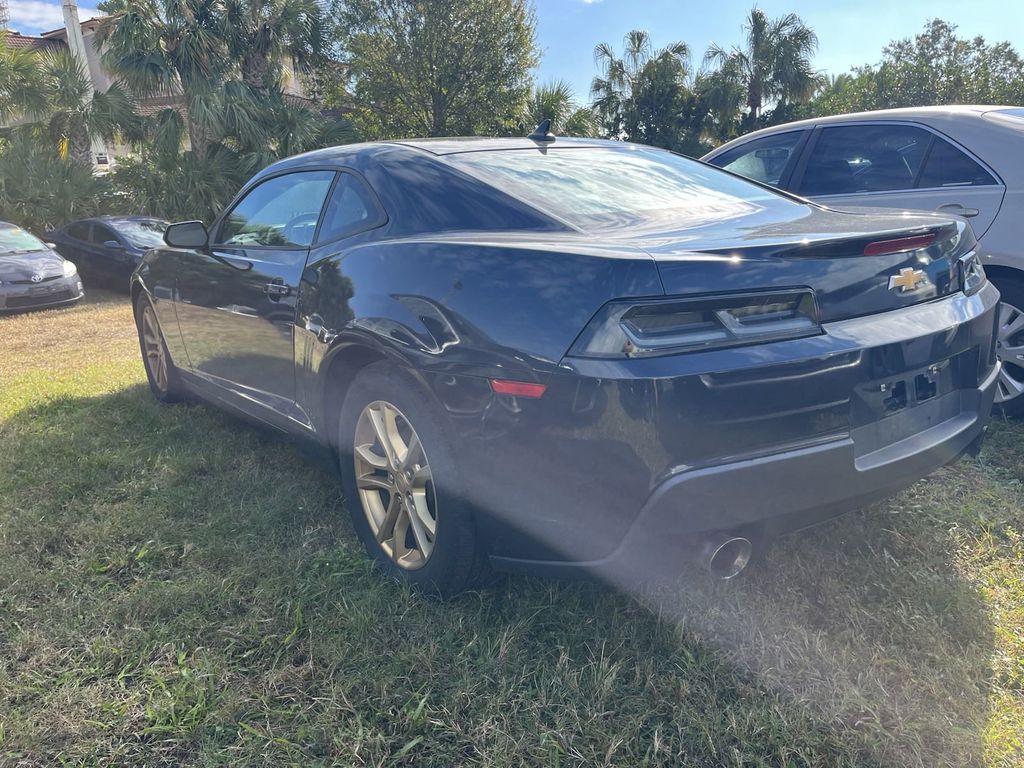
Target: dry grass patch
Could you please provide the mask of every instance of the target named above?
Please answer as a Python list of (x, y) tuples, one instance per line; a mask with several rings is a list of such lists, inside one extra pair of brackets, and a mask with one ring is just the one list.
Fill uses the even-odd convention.
[(450, 603), (430, 602), (373, 574), (347, 522), (335, 477), (321, 457), (199, 404), (159, 407), (147, 393), (126, 298), (102, 295), (76, 308), (0, 319), (0, 765), (86, 765), (597, 766), (1019, 766), (1024, 764), (1024, 561), (1022, 498), (1024, 427), (999, 422), (981, 458), (949, 468), (891, 501), (774, 545), (762, 569), (735, 583), (711, 584), (695, 576), (650, 594), (625, 596), (591, 585), (514, 578)]

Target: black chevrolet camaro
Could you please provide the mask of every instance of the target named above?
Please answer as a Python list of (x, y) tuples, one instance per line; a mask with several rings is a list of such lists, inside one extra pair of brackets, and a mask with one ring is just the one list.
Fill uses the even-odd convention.
[(391, 574), (443, 594), (464, 589), (489, 568), (554, 573), (589, 573), (618, 583), (655, 574), (697, 551), (720, 576), (736, 574), (763, 538), (809, 525), (893, 493), (979, 445), (989, 415), (998, 368), (993, 339), (998, 292), (986, 281), (968, 224), (939, 216), (835, 212), (665, 151), (616, 142), (558, 139), (543, 135), (528, 139), (444, 139), (342, 146), (290, 158), (259, 172), (209, 230), (197, 221), (172, 225), (133, 275), (132, 294), (150, 386), (159, 399), (172, 402), (190, 392), (285, 431), (319, 441), (336, 451), (355, 527), (373, 557)]

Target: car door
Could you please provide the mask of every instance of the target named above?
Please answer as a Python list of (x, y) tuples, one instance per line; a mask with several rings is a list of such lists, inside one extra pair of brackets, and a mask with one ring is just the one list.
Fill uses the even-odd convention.
[(177, 318), (192, 372), (219, 395), (261, 419), (275, 415), (302, 422), (305, 418), (295, 407), (294, 326), (299, 282), (323, 207), (336, 175), (332, 169), (284, 173), (262, 180), (247, 189), (213, 228), (209, 248), (184, 252), (177, 277)]
[(833, 208), (879, 207), (944, 212), (969, 218), (979, 238), (987, 230), (998, 212), (1006, 189), (992, 171), (946, 138), (921, 125), (902, 122), (871, 122), (823, 126), (816, 129), (804, 157), (800, 162), (789, 185), (790, 190)]
[(79, 221), (69, 225), (62, 231), (60, 236), (56, 238), (59, 252), (63, 257), (75, 263), (81, 273), (88, 277), (93, 277), (97, 274), (89, 248), (89, 241), (92, 225), (91, 221)]
[(97, 273), (109, 283), (121, 286), (126, 286), (132, 270), (132, 262), (131, 257), (117, 233), (107, 225), (99, 222), (94, 222), (90, 231), (86, 249), (89, 254), (89, 260)]

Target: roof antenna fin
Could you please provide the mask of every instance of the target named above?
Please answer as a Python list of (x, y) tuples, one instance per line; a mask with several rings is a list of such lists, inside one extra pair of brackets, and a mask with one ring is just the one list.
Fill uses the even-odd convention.
[(528, 139), (541, 143), (550, 143), (556, 141), (556, 136), (550, 132), (551, 120), (545, 117), (537, 126), (532, 133), (527, 136)]

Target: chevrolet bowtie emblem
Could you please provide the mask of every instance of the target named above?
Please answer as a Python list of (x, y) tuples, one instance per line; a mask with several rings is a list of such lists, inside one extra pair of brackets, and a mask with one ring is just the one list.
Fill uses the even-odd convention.
[(902, 268), (898, 275), (894, 275), (889, 278), (888, 289), (893, 290), (899, 288), (901, 292), (905, 292), (915, 290), (922, 282), (927, 283), (928, 279), (926, 273), (922, 270), (910, 268)]

